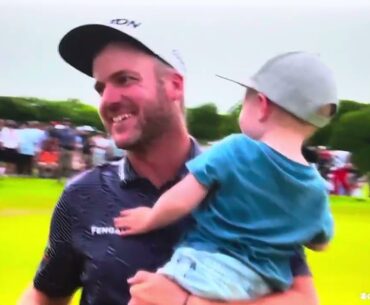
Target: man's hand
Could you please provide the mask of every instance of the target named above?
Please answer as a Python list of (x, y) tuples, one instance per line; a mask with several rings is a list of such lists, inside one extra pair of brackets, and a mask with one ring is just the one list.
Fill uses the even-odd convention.
[(316, 244), (312, 243), (309, 243), (305, 245), (308, 249), (315, 251), (323, 251), (327, 250), (328, 246), (329, 248), (329, 243)]
[(114, 218), (114, 224), (116, 228), (120, 229), (120, 235), (124, 236), (136, 234), (146, 233), (152, 229), (151, 225), (151, 221), (152, 209), (147, 207), (139, 207), (134, 209), (128, 209), (121, 211), (119, 217)]
[(260, 298), (256, 300), (244, 301), (223, 302), (207, 300), (202, 298), (190, 295), (184, 290), (176, 284), (165, 277), (161, 275), (143, 271), (139, 271), (128, 283), (132, 285), (130, 291), (132, 298), (128, 305), (184, 305), (185, 303), (188, 305), (281, 305), (318, 305), (318, 300), (311, 276), (298, 276), (294, 278), (293, 286), (288, 290), (281, 293), (277, 293)]
[(132, 298), (128, 305), (184, 305), (189, 295), (187, 292), (171, 281), (164, 276), (156, 273), (151, 273), (144, 271), (138, 271), (135, 276), (128, 280), (128, 283), (131, 285), (130, 292)]
[(63, 298), (52, 298), (48, 296), (44, 293), (38, 290), (31, 285), (23, 294), (19, 300), (18, 301), (17, 305), (69, 305), (72, 298), (72, 296)]

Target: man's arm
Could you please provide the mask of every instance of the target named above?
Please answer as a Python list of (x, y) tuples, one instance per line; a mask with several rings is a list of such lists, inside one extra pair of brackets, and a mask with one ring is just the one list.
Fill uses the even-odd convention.
[(164, 305), (168, 304), (177, 305), (207, 305), (290, 305), (318, 305), (318, 299), (311, 276), (295, 276), (292, 287), (287, 291), (266, 296), (254, 301), (222, 302), (212, 301), (204, 299), (191, 295), (189, 296), (187, 292), (164, 276), (159, 274), (140, 271), (128, 282), (132, 285), (130, 291), (132, 298), (129, 305)]
[(42, 292), (38, 290), (32, 286), (30, 286), (23, 294), (18, 302), (18, 305), (68, 305), (70, 302), (72, 297), (58, 298), (51, 298)]
[(71, 215), (69, 209), (69, 192), (64, 191), (54, 210), (51, 222), (48, 244), (34, 279), (32, 286), (28, 288), (21, 298), (20, 304), (25, 305), (29, 305), (33, 304), (38, 305), (50, 305), (64, 305), (68, 303), (72, 295), (80, 285), (79, 277), (80, 273), (80, 261), (73, 249), (72, 244), (72, 232)]
[(322, 251), (326, 250), (329, 246), (329, 242), (325, 243), (309, 243), (304, 246), (311, 250), (316, 251)]
[[(312, 278), (309, 276), (296, 276), (294, 280), (292, 287), (288, 290), (284, 292), (272, 294), (258, 299), (253, 301), (249, 301), (227, 302), (228, 305), (299, 305), (315, 305), (319, 304)], [(198, 298), (194, 296), (190, 296), (187, 305), (226, 305), (222, 302), (215, 302)]]
[(120, 213), (121, 217), (115, 218), (114, 221), (116, 227), (123, 230), (122, 235), (127, 235), (144, 233), (154, 229), (166, 226), (187, 215), (196, 207), (201, 203), (208, 193), (208, 189), (197, 181), (195, 177), (191, 174), (188, 174), (185, 178), (175, 185), (161, 196), (152, 208), (140, 207), (138, 208), (125, 210)]

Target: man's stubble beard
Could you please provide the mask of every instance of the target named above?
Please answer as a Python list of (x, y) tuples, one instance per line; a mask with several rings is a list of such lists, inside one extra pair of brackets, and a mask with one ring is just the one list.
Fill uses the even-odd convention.
[(149, 148), (158, 140), (164, 137), (174, 128), (176, 128), (177, 118), (174, 107), (166, 94), (161, 82), (158, 80), (155, 101), (147, 104), (150, 105), (156, 105), (152, 107), (147, 107), (143, 109), (142, 116), (137, 118), (139, 119), (137, 128), (140, 129), (139, 137), (135, 142), (125, 144), (122, 148), (131, 152), (144, 152), (151, 149)]

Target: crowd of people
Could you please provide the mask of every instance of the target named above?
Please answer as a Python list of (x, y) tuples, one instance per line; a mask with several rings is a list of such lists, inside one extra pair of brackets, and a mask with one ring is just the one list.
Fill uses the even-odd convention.
[(309, 162), (315, 164), (322, 177), (326, 180), (328, 191), (333, 195), (361, 196), (363, 186), (367, 181), (360, 174), (352, 162), (352, 156), (350, 152), (341, 150), (335, 150), (322, 146), (316, 147), (305, 147), (303, 151), (306, 158)]
[(44, 178), (67, 178), (79, 172), (102, 164), (107, 161), (120, 159), (123, 155), (124, 151), (117, 148), (112, 140), (104, 133), (100, 132), (89, 126), (74, 127), (69, 119), (64, 119), (60, 122), (45, 123), (37, 122), (24, 122), (20, 123), (10, 120), (0, 120), (0, 175), (37, 176)]
[[(73, 127), (69, 119), (64, 119), (60, 122), (44, 123), (34, 121), (18, 123), (11, 120), (0, 120), (0, 175), (36, 176), (44, 178), (57, 178), (70, 177), (77, 173), (105, 163), (106, 161), (119, 160), (124, 154), (106, 134), (95, 130), (89, 126)], [(324, 146), (304, 148), (305, 158), (316, 165), (321, 175), (327, 182), (328, 189), (331, 194), (358, 196), (364, 182), (351, 162), (351, 152), (339, 150), (331, 150)]]

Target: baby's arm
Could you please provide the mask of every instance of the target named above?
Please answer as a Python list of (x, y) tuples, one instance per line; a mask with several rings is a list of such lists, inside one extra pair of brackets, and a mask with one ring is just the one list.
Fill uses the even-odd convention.
[(185, 178), (175, 185), (169, 190), (162, 195), (154, 205), (153, 208), (141, 207), (133, 209), (124, 210), (120, 213), (120, 217), (115, 218), (114, 222), (116, 227), (120, 229), (122, 235), (129, 235), (143, 233), (162, 227), (174, 222), (188, 214), (201, 203), (208, 193), (208, 189), (197, 181), (195, 177), (191, 174), (188, 174)]
[[(206, 196), (209, 189), (216, 185), (220, 185), (229, 179), (229, 175), (232, 171), (231, 162), (234, 162), (235, 151), (240, 151), (240, 146), (247, 151), (252, 142), (242, 135), (234, 135), (226, 138), (205, 152), (185, 164), (190, 173), (182, 180), (161, 196), (155, 204), (153, 208), (141, 207), (136, 209), (126, 210), (121, 212), (121, 217), (115, 218), (115, 226), (120, 229), (123, 235), (128, 235), (142, 233), (165, 226), (190, 213), (193, 209), (199, 205)], [(247, 148), (245, 142), (248, 142)]]

